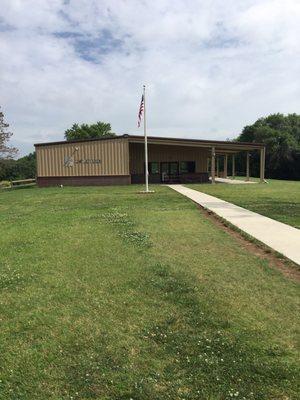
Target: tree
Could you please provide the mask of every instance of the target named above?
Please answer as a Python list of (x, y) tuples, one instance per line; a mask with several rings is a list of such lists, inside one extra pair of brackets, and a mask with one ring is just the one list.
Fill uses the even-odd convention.
[(8, 147), (8, 142), (10, 138), (12, 135), (12, 133), (7, 131), (9, 124), (4, 121), (4, 115), (0, 108), (0, 178), (6, 174), (7, 166), (7, 164), (10, 160), (13, 161), (12, 158), (16, 153), (17, 155), (17, 149), (12, 147)]
[(26, 179), (35, 178), (36, 174), (36, 153), (34, 152), (16, 160), (16, 165), (17, 179)]
[(7, 144), (9, 140), (12, 135), (12, 133), (7, 131), (8, 126), (10, 125), (4, 121), (4, 115), (2, 111), (0, 109), (0, 160), (12, 158), (18, 151), (16, 148), (10, 147)]
[(88, 125), (89, 124), (83, 124), (79, 125), (76, 123), (69, 129), (65, 130), (65, 138), (67, 141), (80, 139), (84, 139), (104, 137), (110, 137), (115, 135), (111, 130), (111, 125), (108, 123), (106, 123), (99, 121), (97, 123)]
[(0, 161), (0, 180), (11, 180), (26, 179), (35, 178), (36, 174), (36, 153), (34, 152), (27, 155), (16, 160), (14, 159), (8, 159)]
[[(266, 144), (266, 176), (271, 178), (288, 179), (300, 179), (300, 115), (294, 114), (284, 115), (279, 113), (270, 115), (267, 117), (258, 119), (254, 124), (245, 127), (237, 140), (243, 142), (258, 142)], [(251, 164), (253, 173), (258, 175), (259, 167), (259, 156), (254, 153)]]

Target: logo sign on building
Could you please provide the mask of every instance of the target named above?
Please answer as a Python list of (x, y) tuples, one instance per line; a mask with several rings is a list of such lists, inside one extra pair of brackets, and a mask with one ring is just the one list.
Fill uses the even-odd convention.
[(74, 160), (75, 164), (100, 164), (100, 159), (80, 159), (78, 160)]
[(64, 159), (64, 166), (67, 167), (73, 167), (74, 165), (74, 157), (70, 156), (65, 156)]
[(98, 159), (81, 159), (75, 160), (74, 157), (70, 156), (65, 156), (64, 159), (64, 166), (67, 167), (72, 167), (76, 164), (85, 164), (89, 165), (94, 164), (100, 164), (102, 160)]

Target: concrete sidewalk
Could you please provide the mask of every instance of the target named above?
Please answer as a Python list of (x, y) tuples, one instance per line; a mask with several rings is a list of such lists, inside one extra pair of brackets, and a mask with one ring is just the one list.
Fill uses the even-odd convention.
[(221, 183), (237, 185), (242, 184), (254, 184), (259, 183), (254, 181), (249, 181), (234, 179), (224, 178), (216, 177), (215, 180), (217, 183)]
[(243, 208), (217, 198), (203, 193), (180, 185), (167, 185), (171, 188), (221, 217), (253, 237), (294, 262), (300, 265), (300, 230)]

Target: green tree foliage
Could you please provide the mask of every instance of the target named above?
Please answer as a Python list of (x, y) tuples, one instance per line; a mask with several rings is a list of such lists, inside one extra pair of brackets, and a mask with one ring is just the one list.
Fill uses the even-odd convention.
[(0, 109), (0, 160), (12, 158), (16, 153), (17, 155), (17, 149), (8, 146), (8, 142), (10, 138), (12, 135), (12, 133), (7, 131), (8, 126), (10, 125), (4, 121), (4, 115), (2, 111)]
[(35, 178), (36, 174), (36, 156), (35, 152), (30, 154), (16, 160), (12, 159), (0, 160), (0, 181), (5, 180), (11, 180), (26, 179)]
[[(282, 179), (300, 179), (300, 115), (294, 114), (284, 115), (279, 113), (270, 115), (267, 117), (258, 119), (254, 124), (245, 127), (237, 139), (239, 142), (258, 142), (266, 144), (266, 177)], [(253, 174), (258, 176), (259, 172), (259, 154), (253, 154), (251, 158), (251, 168)], [(241, 156), (238, 163), (241, 167)]]
[(99, 121), (94, 124), (83, 124), (79, 125), (76, 123), (69, 129), (65, 130), (65, 138), (67, 141), (94, 138), (105, 137), (116, 136), (111, 130), (111, 124)]

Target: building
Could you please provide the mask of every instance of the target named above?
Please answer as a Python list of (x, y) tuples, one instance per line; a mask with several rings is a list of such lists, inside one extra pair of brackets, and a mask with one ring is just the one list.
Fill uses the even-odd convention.
[[(72, 185), (119, 185), (144, 182), (144, 136), (123, 135), (107, 138), (99, 138), (84, 140), (69, 141), (35, 144), (37, 159), (37, 182), (39, 186)], [(264, 144), (235, 142), (155, 137), (148, 137), (149, 183), (180, 183), (209, 182), (209, 175), (214, 184), (215, 176), (219, 174), (218, 161), (220, 157), (224, 157), (223, 177), (227, 177), (227, 165), (228, 157), (232, 155), (232, 175), (234, 176), (235, 164), (234, 160), (235, 154), (242, 151), (246, 152), (247, 168), (247, 179), (250, 175), (249, 154), (253, 151), (260, 151), (260, 180), (264, 181), (265, 149)]]

